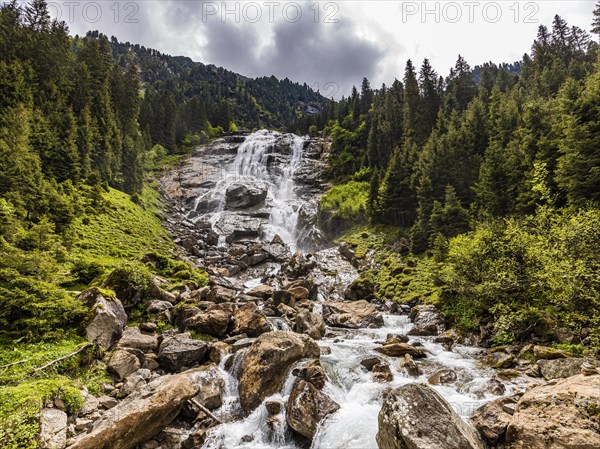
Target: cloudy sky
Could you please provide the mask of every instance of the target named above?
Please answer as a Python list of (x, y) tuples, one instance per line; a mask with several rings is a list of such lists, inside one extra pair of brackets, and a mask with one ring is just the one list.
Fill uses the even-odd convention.
[(445, 76), (460, 52), (472, 66), (488, 61), (513, 63), (529, 50), (540, 24), (550, 25), (555, 14), (563, 16), (570, 24), (589, 30), (594, 6), (594, 0), (542, 1), (414, 1), (350, 1), (288, 2), (283, 0), (226, 2), (187, 0), (95, 1), (49, 1), (52, 13), (67, 22), (73, 34), (82, 34), (93, 28), (122, 40), (137, 43), (174, 55), (186, 55), (197, 61), (219, 65), (247, 76), (274, 76), (305, 82), (329, 96), (347, 95), (353, 84), (360, 84), (363, 76), (367, 77), (375, 88), (401, 77), (407, 58), (419, 66), (424, 58), (429, 58), (437, 72)]

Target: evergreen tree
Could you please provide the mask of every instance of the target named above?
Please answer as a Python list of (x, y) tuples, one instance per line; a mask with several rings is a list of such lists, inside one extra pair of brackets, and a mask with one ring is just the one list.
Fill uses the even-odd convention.
[(600, 37), (600, 2), (599, 0), (596, 4), (593, 14), (594, 18), (592, 24), (592, 32)]

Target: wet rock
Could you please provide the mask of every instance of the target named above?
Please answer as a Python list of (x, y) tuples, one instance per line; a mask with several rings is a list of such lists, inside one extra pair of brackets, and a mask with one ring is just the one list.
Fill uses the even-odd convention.
[(309, 299), (310, 292), (307, 288), (299, 286), (295, 286), (295, 287), (290, 288), (289, 287), (287, 291), (291, 294), (295, 301), (301, 301), (305, 299)]
[(402, 357), (407, 354), (414, 358), (422, 358), (426, 357), (427, 353), (425, 349), (416, 347), (412, 345), (406, 343), (402, 343), (398, 342), (398, 343), (385, 344), (384, 346), (375, 349), (375, 351), (391, 357)]
[(322, 315), (305, 310), (300, 310), (295, 317), (295, 332), (306, 334), (316, 340), (323, 338), (326, 331), (325, 323)]
[(295, 304), (295, 300), (290, 292), (283, 290), (278, 290), (273, 293), (273, 301), (275, 308), (281, 304), (294, 308)]
[(387, 395), (379, 415), (379, 425), (376, 439), (380, 449), (483, 449), (483, 445), (475, 432), (434, 389), (425, 385), (417, 384), (408, 384), (393, 390)]
[(175, 372), (184, 367), (191, 367), (200, 363), (205, 360), (208, 352), (208, 344), (202, 341), (191, 339), (187, 334), (182, 334), (171, 337), (166, 337), (160, 345), (158, 356), (158, 361), (162, 367), (169, 371)]
[(372, 370), (373, 380), (376, 382), (384, 383), (393, 381), (393, 375), (389, 366), (387, 363), (380, 363), (373, 366)]
[(416, 377), (418, 377), (421, 373), (420, 369), (414, 361), (410, 354), (405, 354), (403, 357), (403, 361), (401, 362), (401, 366), (409, 376)]
[(128, 397), (118, 405), (105, 414), (94, 426), (90, 432), (76, 439), (69, 449), (130, 449), (153, 438), (172, 422), (186, 402), (198, 394), (206, 386), (206, 381), (198, 370), (191, 370), (177, 375), (164, 376), (143, 387), (141, 391)]
[(122, 380), (130, 374), (141, 368), (141, 363), (138, 357), (131, 352), (125, 349), (117, 349), (112, 355), (107, 363), (107, 367), (109, 371), (116, 375), (118, 380)]
[(237, 182), (228, 186), (226, 192), (226, 208), (231, 209), (248, 208), (262, 204), (266, 199), (268, 188), (265, 183), (255, 181), (253, 182)]
[(428, 336), (437, 335), (445, 330), (444, 320), (436, 307), (432, 305), (418, 305), (413, 308), (409, 316), (412, 321), (414, 326), (408, 334), (418, 336)]
[(304, 358), (319, 357), (320, 351), (318, 346), (310, 337), (283, 331), (276, 331), (261, 335), (244, 354), (238, 373), (240, 402), (243, 408), (247, 413), (253, 410), (261, 403), (263, 399), (275, 393), (281, 388), (287, 372), (293, 363)]
[(571, 377), (580, 373), (583, 359), (579, 358), (567, 358), (565, 359), (555, 359), (551, 360), (543, 359), (538, 361), (537, 364), (539, 368), (541, 376), (548, 380)]
[(375, 328), (383, 326), (383, 318), (373, 305), (363, 300), (351, 302), (327, 302), (323, 304), (323, 315), (326, 323), (333, 327), (352, 328)]
[(506, 433), (507, 448), (512, 449), (575, 449), (600, 447), (600, 432), (598, 432), (598, 405), (600, 401), (600, 375), (586, 377), (581, 375), (577, 375), (554, 383), (529, 389), (519, 401)]
[(516, 361), (513, 355), (501, 352), (496, 352), (488, 355), (484, 360), (484, 364), (492, 368), (499, 369), (513, 368), (516, 364)]
[(478, 408), (472, 415), (471, 420), (473, 424), (483, 437), (486, 443), (490, 445), (495, 445), (500, 442), (504, 442), (504, 437), (508, 426), (512, 418), (513, 413), (509, 413), (517, 403), (518, 397), (512, 396), (497, 399)]
[(379, 357), (375, 356), (371, 356), (361, 360), (360, 364), (364, 367), (369, 371), (371, 371), (375, 365), (382, 363), (382, 359)]
[(231, 332), (233, 334), (247, 334), (248, 337), (257, 337), (271, 330), (271, 327), (265, 315), (260, 311), (255, 303), (250, 302), (245, 304), (237, 310), (233, 316), (233, 328)]
[(40, 433), (39, 438), (42, 449), (61, 449), (65, 448), (67, 440), (67, 414), (63, 411), (53, 408), (45, 408), (41, 410), (40, 419)]
[(233, 353), (230, 345), (222, 341), (218, 341), (211, 344), (209, 350), (209, 358), (214, 364), (219, 364), (223, 358), (227, 355)]
[[(202, 378), (204, 387), (200, 391), (194, 398), (199, 403), (209, 410), (215, 410), (222, 406), (222, 396), (225, 383), (224, 379), (220, 375), (216, 365), (210, 365), (198, 368), (197, 371)], [(197, 415), (201, 410), (191, 403), (190, 407), (194, 409), (195, 415)]]
[(297, 377), (311, 383), (318, 389), (322, 389), (325, 385), (327, 380), (327, 376), (320, 362), (321, 361), (316, 360), (307, 366), (302, 368), (293, 369), (292, 374)]
[(226, 237), (226, 241), (230, 243), (245, 238), (256, 238), (260, 237), (263, 220), (256, 218), (249, 217), (241, 215), (227, 214), (218, 219), (214, 227), (217, 233)]
[(298, 380), (294, 386), (287, 405), (286, 414), (286, 419), (289, 426), (296, 432), (310, 440), (314, 437), (318, 426), (321, 421), (329, 415), (336, 412), (341, 407), (328, 396), (324, 393), (320, 391), (312, 384), (304, 380)]
[(457, 375), (456, 372), (450, 369), (443, 369), (439, 370), (428, 378), (428, 382), (432, 385), (445, 385), (454, 383), (457, 379)]
[(142, 333), (138, 327), (130, 327), (125, 329), (122, 337), (118, 343), (118, 347), (126, 347), (138, 349), (144, 352), (150, 352), (155, 351), (158, 347), (158, 340), (156, 336)]
[(85, 329), (86, 337), (88, 341), (97, 343), (106, 349), (110, 349), (121, 337), (127, 320), (127, 315), (121, 302), (117, 298), (104, 297), (99, 289), (95, 288), (90, 288), (78, 296), (78, 300), (91, 309), (91, 318), (87, 324)]
[(281, 413), (283, 406), (282, 402), (278, 401), (266, 401), (265, 403), (265, 407), (267, 410), (268, 414), (272, 416)]

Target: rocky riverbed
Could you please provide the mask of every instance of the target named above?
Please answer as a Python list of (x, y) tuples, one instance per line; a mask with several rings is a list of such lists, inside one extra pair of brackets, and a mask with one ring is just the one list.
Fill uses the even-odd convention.
[[(600, 448), (600, 381), (594, 357), (578, 358), (552, 348), (528, 345), (495, 348), (492, 352), (473, 345), (477, 339), (462, 337), (451, 331), (434, 306), (417, 304), (398, 305), (372, 298), (365, 299), (350, 286), (368, 260), (358, 264), (349, 245), (331, 245), (320, 229), (316, 203), (324, 188), (322, 174), (328, 156), (328, 141), (264, 131), (248, 135), (229, 136), (197, 150), (191, 158), (160, 180), (173, 209), (167, 223), (186, 257), (210, 273), (210, 284), (204, 288), (164, 292), (158, 278), (145, 305), (153, 319), (138, 326), (127, 327), (128, 316), (120, 300), (103, 297), (103, 290), (91, 289), (81, 296), (93, 309), (86, 337), (105, 348), (104, 360), (115, 379), (98, 398), (87, 393), (84, 406), (77, 416), (68, 416), (61, 404), (49, 405), (42, 414), (42, 439), (47, 448), (189, 449), (280, 448), (348, 449), (565, 448)], [(159, 323), (169, 323), (168, 330), (160, 330)]]

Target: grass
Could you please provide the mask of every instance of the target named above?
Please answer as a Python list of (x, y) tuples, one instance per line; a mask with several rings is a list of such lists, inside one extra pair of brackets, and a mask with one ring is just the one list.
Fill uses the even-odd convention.
[(369, 182), (364, 182), (350, 181), (350, 182), (333, 186), (320, 200), (320, 208), (324, 211), (336, 211), (336, 215), (341, 218), (351, 220), (366, 217), (368, 197), (369, 195)]
[(361, 272), (359, 282), (371, 282), (375, 287), (375, 291), (378, 297), (402, 303), (418, 300), (425, 303), (438, 303), (441, 291), (435, 284), (436, 272), (440, 267), (429, 258), (410, 255), (404, 256), (395, 251), (393, 246), (403, 239), (403, 231), (399, 228), (380, 225), (381, 226), (363, 226), (352, 229), (338, 240), (352, 244), (355, 248), (355, 256), (359, 259), (364, 258), (371, 250), (375, 250), (375, 260), (378, 264), (377, 268), (368, 269)]
[(39, 431), (38, 416), (45, 402), (60, 398), (65, 404), (69, 413), (76, 413), (83, 404), (82, 388), (86, 386), (92, 394), (99, 394), (101, 384), (111, 381), (103, 367), (95, 364), (87, 365), (92, 360), (86, 351), (63, 361), (43, 371), (34, 370), (53, 360), (71, 353), (86, 343), (80, 336), (71, 336), (51, 342), (28, 343), (4, 341), (0, 343), (0, 366), (25, 359), (23, 363), (0, 369), (0, 448), (9, 449), (38, 448), (37, 436)]
[(76, 235), (74, 254), (82, 259), (92, 259), (111, 267), (117, 266), (121, 261), (138, 259), (146, 253), (152, 250), (163, 253), (170, 253), (174, 246), (166, 230), (162, 227), (160, 218), (162, 214), (159, 192), (147, 185), (140, 196), (141, 200), (141, 206), (132, 202), (128, 194), (112, 189), (103, 195), (103, 202), (100, 212), (92, 209), (87, 213), (77, 218), (74, 224)]

